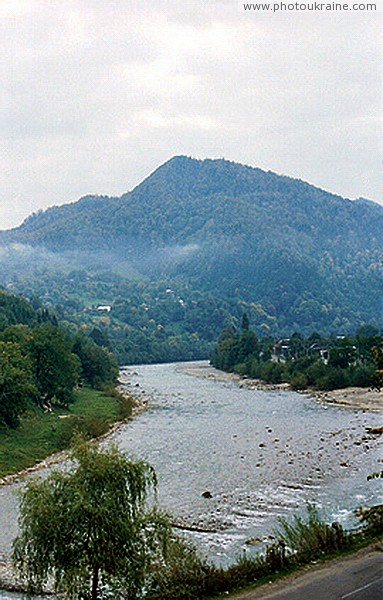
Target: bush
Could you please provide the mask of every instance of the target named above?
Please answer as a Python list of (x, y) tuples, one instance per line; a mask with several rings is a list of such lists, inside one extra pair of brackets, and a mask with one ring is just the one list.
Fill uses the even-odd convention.
[(298, 373), (294, 375), (293, 375), (290, 380), (290, 384), (293, 390), (302, 390), (307, 388), (307, 377), (302, 373)]
[(331, 367), (327, 366), (327, 371), (325, 376), (317, 380), (316, 385), (317, 388), (323, 390), (328, 390), (339, 389), (344, 388), (349, 386), (350, 382), (349, 375), (347, 371), (339, 367)]
[(350, 380), (352, 386), (361, 387), (369, 387), (372, 385), (374, 369), (373, 365), (359, 365), (352, 370)]
[(119, 419), (123, 420), (128, 418), (132, 416), (132, 412), (134, 404), (134, 401), (132, 397), (124, 395), (114, 387), (110, 385), (103, 385), (102, 388), (103, 396), (114, 398), (118, 401), (118, 413)]
[(157, 561), (152, 567), (152, 573), (150, 586), (146, 597), (151, 600), (193, 600), (202, 596), (205, 589), (205, 582), (208, 574), (211, 568), (207, 563), (200, 558), (195, 548), (179, 537), (175, 537), (170, 541), (165, 558), (160, 562)]
[(75, 437), (80, 436), (84, 439), (87, 440), (98, 438), (108, 432), (110, 425), (107, 421), (99, 417), (85, 417), (71, 416), (66, 418), (62, 424), (58, 436), (58, 447), (62, 450), (70, 447)]
[(249, 375), (251, 378), (258, 379), (260, 378), (260, 363), (257, 359), (253, 359), (250, 361), (249, 370)]
[(317, 509), (313, 505), (307, 504), (307, 511), (308, 517), (306, 521), (295, 515), (293, 523), (288, 523), (286, 519), (280, 517), (279, 522), (282, 528), (275, 532), (277, 537), (289, 548), (297, 562), (304, 563), (329, 551), (336, 551), (347, 546), (350, 541), (350, 536), (346, 534), (339, 523), (334, 523), (330, 526), (320, 519)]
[(364, 526), (365, 531), (370, 534), (377, 534), (379, 535), (383, 533), (383, 505), (376, 505), (366, 509), (362, 508), (357, 510), (356, 513), (360, 521)]
[(239, 363), (234, 366), (233, 371), (241, 376), (247, 375), (248, 373), (248, 369), (246, 363)]
[(321, 361), (315, 361), (312, 365), (308, 367), (305, 373), (307, 380), (309, 386), (315, 386), (319, 387), (318, 385), (318, 381), (326, 376), (327, 370), (327, 366)]
[(286, 373), (286, 369), (284, 365), (280, 363), (270, 362), (261, 363), (259, 371), (260, 373), (260, 378), (269, 383), (278, 384), (285, 380)]
[(130, 418), (132, 415), (133, 405), (133, 401), (131, 398), (127, 397), (122, 397), (119, 403), (118, 410), (119, 418), (123, 420)]

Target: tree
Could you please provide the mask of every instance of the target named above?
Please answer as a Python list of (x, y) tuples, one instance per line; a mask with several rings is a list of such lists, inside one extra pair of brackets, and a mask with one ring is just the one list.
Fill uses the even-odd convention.
[(248, 316), (247, 312), (244, 312), (242, 318), (241, 326), (242, 332), (243, 332), (249, 329), (250, 325), (249, 317)]
[(64, 590), (69, 598), (97, 599), (101, 585), (107, 585), (118, 598), (121, 591), (133, 600), (141, 594), (151, 563), (165, 552), (170, 535), (170, 527), (167, 517), (157, 510), (155, 503), (148, 504), (148, 493), (157, 486), (156, 473), (146, 462), (130, 460), (115, 447), (102, 448), (79, 442), (72, 452), (72, 458), (75, 462), (74, 468), (68, 472), (53, 471), (45, 480), (39, 479), (30, 481), (22, 495), (20, 510), (20, 535), (14, 540), (13, 558), (21, 573), (27, 579), (30, 592), (38, 591), (49, 576), (53, 576), (56, 590)]
[(329, 361), (328, 362), (329, 366), (338, 367), (342, 369), (345, 369), (354, 363), (357, 357), (356, 349), (352, 342), (351, 338), (346, 338), (337, 341), (336, 344), (330, 351)]
[(0, 341), (0, 425), (4, 425), (14, 428), (18, 426), (21, 413), (25, 410), (29, 403), (33, 401), (37, 394), (37, 390), (33, 385), (31, 368), (28, 360), (22, 353), (20, 347), (17, 343)]
[(101, 347), (88, 338), (83, 333), (78, 333), (73, 346), (73, 351), (80, 359), (82, 371), (82, 375), (87, 382), (93, 387), (100, 386), (106, 384), (115, 384), (118, 376), (119, 371), (117, 362), (113, 354), (105, 347)]
[(50, 401), (55, 399), (62, 404), (66, 404), (72, 401), (73, 394), (73, 390), (78, 380), (80, 368), (80, 362), (77, 356), (72, 353), (72, 344), (58, 328), (50, 324), (46, 324), (32, 329), (32, 338), (29, 345), (29, 350), (35, 374), (36, 384), (41, 395), (43, 397)]
[(373, 378), (373, 388), (374, 386), (379, 392), (383, 386), (383, 349), (378, 347), (374, 346), (371, 350), (377, 369), (374, 373)]

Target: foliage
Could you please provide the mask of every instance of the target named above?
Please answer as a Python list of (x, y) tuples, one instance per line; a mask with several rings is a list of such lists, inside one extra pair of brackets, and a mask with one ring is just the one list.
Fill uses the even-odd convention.
[(100, 346), (93, 342), (90, 337), (86, 337), (82, 332), (76, 335), (73, 346), (73, 352), (79, 357), (81, 364), (81, 373), (86, 382), (93, 387), (97, 387), (108, 384), (115, 384), (117, 380), (119, 369), (114, 355), (105, 347)]
[(383, 386), (383, 348), (375, 346), (372, 349), (372, 354), (377, 368), (374, 373), (373, 380), (373, 384), (376, 389), (380, 390)]
[(32, 370), (28, 361), (21, 351), (20, 347), (17, 343), (0, 341), (0, 426), (8, 426), (13, 428), (19, 426), (20, 416), (35, 399), (37, 395), (37, 390), (33, 382)]
[(280, 340), (271, 337), (258, 340), (250, 328), (237, 333), (234, 328), (225, 328), (212, 355), (212, 364), (217, 368), (260, 379), (273, 384), (288, 382), (294, 390), (303, 390), (309, 387), (325, 390), (344, 388), (350, 386), (370, 387), (377, 384), (377, 374), (373, 362), (373, 357), (379, 368), (377, 344), (383, 344), (383, 338), (376, 329), (370, 328), (368, 335), (366, 327), (354, 336), (340, 337), (334, 336), (324, 337), (316, 333), (304, 338), (301, 334), (295, 333), (288, 339)]
[(321, 520), (318, 511), (314, 505), (307, 504), (307, 520), (299, 516), (295, 516), (293, 521), (289, 522), (284, 518), (279, 518), (280, 529), (276, 531), (277, 538), (284, 543), (295, 556), (296, 562), (306, 562), (315, 558), (329, 551), (336, 551), (349, 545), (350, 541), (349, 537), (344, 531), (339, 523), (334, 523), (330, 526)]
[(160, 553), (165, 551), (170, 531), (168, 519), (154, 507), (148, 505), (148, 493), (156, 484), (156, 476), (152, 467), (143, 461), (131, 461), (114, 447), (103, 449), (81, 443), (73, 450), (74, 468), (68, 472), (55, 471), (45, 480), (31, 480), (22, 495), (20, 514), (20, 535), (14, 540), (14, 559), (22, 574), (27, 578), (30, 590), (39, 590), (49, 576), (53, 576), (57, 590), (65, 590), (68, 597), (97, 599), (99, 587), (106, 584), (118, 595), (121, 590), (132, 599), (140, 595), (147, 579), (150, 566)]
[[(383, 532), (383, 504), (377, 505), (367, 508), (362, 508), (357, 510), (356, 514), (363, 525), (366, 531), (372, 534), (381, 535)], [(378, 477), (383, 477), (383, 472), (377, 473)]]
[(184, 545), (174, 546), (170, 564), (156, 565), (153, 578), (153, 585), (148, 589), (147, 600), (185, 600), (197, 598), (210, 598), (217, 595), (226, 594), (258, 582), (267, 581), (278, 573), (289, 570), (299, 565), (311, 562), (313, 558), (324, 557), (350, 548), (354, 541), (353, 536), (344, 531), (338, 523), (333, 523), (331, 526), (322, 521), (315, 507), (308, 505), (306, 517), (296, 517), (292, 523), (281, 518), (281, 530), (275, 532), (277, 539), (266, 547), (263, 553), (252, 555), (245, 552), (228, 568), (219, 568), (200, 559), (193, 549)]
[[(56, 406), (52, 412), (44, 411), (34, 402), (29, 404), (26, 412), (22, 414), (20, 425), (15, 429), (7, 427), (1, 431), (0, 440), (0, 477), (15, 473), (30, 467), (43, 460), (48, 456), (68, 446), (77, 430), (79, 421), (86, 424), (86, 430), (84, 434), (92, 437), (100, 430), (100, 426), (109, 428), (111, 424), (126, 417), (120, 411), (122, 401), (120, 397), (86, 387), (74, 391), (75, 401), (67, 407)], [(125, 410), (129, 413), (129, 399)]]
[(57, 442), (59, 450), (63, 450), (70, 447), (75, 439), (79, 436), (85, 440), (95, 439), (101, 437), (109, 431), (110, 425), (106, 419), (98, 416), (79, 416), (77, 415), (69, 416), (65, 419), (58, 434)]
[(201, 592), (206, 586), (208, 577), (214, 569), (205, 561), (201, 559), (194, 546), (179, 538), (172, 538), (168, 546), (166, 554), (160, 561), (155, 562), (152, 566), (150, 579), (147, 596), (152, 600), (164, 600), (178, 598), (185, 600), (193, 600), (200, 597)]
[(32, 331), (32, 337), (29, 346), (29, 351), (35, 376), (37, 387), (42, 398), (46, 401), (50, 402), (55, 401), (61, 404), (67, 404), (73, 401), (73, 390), (78, 380), (80, 368), (78, 357), (72, 353), (72, 344), (57, 327), (50, 325), (43, 325), (36, 328)]
[[(0, 323), (1, 362), (0, 367), (0, 424), (13, 427), (18, 426), (22, 412), (34, 403), (50, 410), (53, 404), (68, 405), (74, 398), (73, 393), (81, 375), (85, 381), (94, 387), (112, 387), (116, 384), (118, 373), (118, 366), (114, 355), (105, 347), (98, 346), (91, 337), (79, 332), (75, 336), (57, 325), (54, 315), (42, 307), (37, 298), (32, 299), (36, 309), (22, 297), (10, 295), (0, 290), (0, 314), (3, 306), (3, 319)], [(105, 341), (105, 336), (92, 333), (94, 339)], [(124, 410), (127, 415), (128, 406)]]
[(33, 325), (37, 324), (37, 316), (36, 312), (28, 302), (23, 298), (19, 296), (11, 295), (0, 289), (0, 331), (11, 325), (19, 324)]

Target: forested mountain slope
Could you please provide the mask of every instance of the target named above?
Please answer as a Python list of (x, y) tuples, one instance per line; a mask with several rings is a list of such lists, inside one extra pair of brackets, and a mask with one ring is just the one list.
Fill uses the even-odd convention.
[[(38, 270), (44, 265), (58, 272), (80, 269), (113, 272), (125, 282), (117, 286), (121, 292), (125, 284), (131, 293), (136, 281), (139, 306), (146, 301), (145, 312), (150, 313), (159, 293), (168, 287), (175, 291), (182, 308), (173, 335), (182, 335), (188, 320), (188, 331), (203, 338), (207, 323), (193, 327), (187, 314), (197, 293), (199, 300), (207, 295), (218, 307), (225, 303), (223, 325), (230, 317), (238, 318), (245, 306), (256, 330), (273, 333), (300, 330), (308, 333), (315, 328), (326, 333), (348, 331), (367, 321), (382, 326), (383, 289), (381, 273), (383, 226), (383, 207), (367, 200), (351, 201), (324, 191), (302, 181), (223, 160), (197, 160), (180, 156), (167, 161), (132, 191), (118, 198), (88, 196), (75, 203), (53, 208), (31, 216), (17, 229), (0, 233), (0, 244), (8, 248), (0, 274), (2, 281), (9, 282), (11, 270), (31, 262)], [(93, 299), (113, 304), (116, 300), (116, 284), (105, 283), (104, 296)], [(151, 286), (154, 298), (144, 299), (146, 284)], [(154, 320), (156, 327), (164, 320), (157, 316)], [(17, 258), (20, 251), (24, 253), (21, 261)], [(120, 314), (119, 318), (125, 323), (127, 318)], [(138, 328), (144, 326), (138, 317)]]

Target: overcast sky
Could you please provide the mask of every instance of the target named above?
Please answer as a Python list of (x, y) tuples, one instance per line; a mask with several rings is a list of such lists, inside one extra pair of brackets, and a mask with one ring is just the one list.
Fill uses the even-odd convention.
[(363, 196), (381, 202), (382, 179), (381, 128), (379, 123), (382, 112), (382, 13), (261, 13), (240, 11), (238, 0), (0, 0), (1, 122), (0, 229), (15, 226), (34, 210), (75, 200), (88, 193), (122, 195), (173, 155), (184, 154), (199, 158), (221, 157), (300, 178), (348, 198)]

